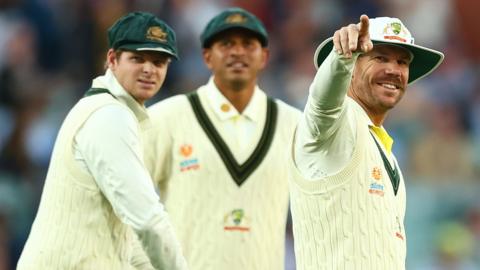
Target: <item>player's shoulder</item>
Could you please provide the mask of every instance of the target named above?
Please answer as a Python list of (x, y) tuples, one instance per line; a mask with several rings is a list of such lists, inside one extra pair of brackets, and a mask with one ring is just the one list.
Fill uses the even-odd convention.
[(150, 117), (157, 117), (173, 115), (178, 114), (178, 112), (185, 111), (186, 106), (190, 106), (186, 95), (180, 94), (165, 99), (158, 102), (152, 105), (147, 108)]
[(280, 128), (289, 132), (295, 128), (299, 120), (301, 115), (301, 111), (294, 107), (288, 104), (283, 101), (278, 99), (274, 99), (275, 103), (277, 104), (278, 112), (278, 117), (279, 121), (278, 122), (279, 128)]
[(297, 118), (300, 117), (301, 113), (301, 111), (297, 108), (291, 105), (290, 105), (279, 99), (274, 99), (274, 100), (278, 107), (279, 111), (279, 113), (286, 115), (287, 115), (293, 118)]
[[(109, 94), (104, 93), (98, 94), (84, 97), (79, 100), (70, 111), (73, 113), (77, 112), (83, 115), (90, 115), (94, 114), (104, 116), (116, 116), (121, 118), (126, 117), (133, 115), (133, 112), (125, 105)], [(113, 117), (114, 119), (117, 117)]]
[(134, 127), (137, 125), (138, 121), (133, 112), (126, 106), (120, 103), (108, 103), (98, 108), (90, 114), (85, 123), (89, 123), (96, 127), (109, 127), (106, 129), (117, 130), (124, 130), (130, 127)]

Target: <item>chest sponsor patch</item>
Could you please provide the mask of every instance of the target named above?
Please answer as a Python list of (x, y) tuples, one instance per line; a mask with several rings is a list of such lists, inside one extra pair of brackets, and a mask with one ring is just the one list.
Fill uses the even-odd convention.
[(180, 155), (182, 158), (179, 164), (180, 168), (180, 171), (183, 172), (191, 170), (198, 170), (200, 167), (198, 159), (193, 154), (193, 146), (189, 144), (183, 144), (182, 146), (181, 144), (179, 151)]
[(250, 232), (250, 225), (251, 221), (250, 218), (245, 215), (245, 211), (242, 209), (235, 209), (224, 215), (224, 230), (227, 231)]
[(371, 170), (371, 183), (370, 183), (368, 192), (373, 195), (377, 195), (383, 197), (385, 192), (383, 183), (381, 181), (383, 173), (380, 167), (376, 166)]

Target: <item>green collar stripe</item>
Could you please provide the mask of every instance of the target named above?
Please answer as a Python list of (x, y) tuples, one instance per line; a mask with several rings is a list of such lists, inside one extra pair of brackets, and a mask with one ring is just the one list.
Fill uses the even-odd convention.
[(392, 184), (394, 191), (395, 196), (396, 196), (398, 191), (400, 180), (400, 175), (397, 168), (396, 164), (395, 163), (395, 168), (393, 170), (389, 161), (382, 150), (380, 146), (374, 137), (373, 134), (370, 133), (379, 151), (383, 161), (385, 169), (386, 169)]
[(255, 149), (248, 159), (242, 164), (238, 164), (227, 145), (221, 137), (208, 117), (200, 102), (197, 92), (192, 92), (187, 95), (193, 110), (199, 123), (221, 157), (227, 169), (235, 182), (240, 187), (261, 163), (265, 157), (272, 143), (277, 120), (277, 105), (271, 98), (267, 98), (267, 112), (265, 125), (260, 139)]
[(90, 88), (84, 95), (84, 97), (92, 96), (93, 95), (106, 93), (109, 94), (116, 99), (116, 98), (108, 89), (100, 88)]

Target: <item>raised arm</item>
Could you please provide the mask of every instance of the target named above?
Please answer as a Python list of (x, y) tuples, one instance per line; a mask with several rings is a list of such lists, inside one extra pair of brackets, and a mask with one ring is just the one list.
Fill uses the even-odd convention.
[[(344, 163), (350, 155), (353, 148), (354, 132), (348, 129), (348, 124), (341, 115), (357, 57), (361, 53), (370, 51), (373, 47), (368, 31), (369, 21), (367, 15), (361, 15), (359, 23), (345, 26), (336, 31), (333, 37), (320, 44), (316, 57), (320, 48), (330, 46), (331, 50), (325, 60), (319, 65), (318, 70), (310, 87), (308, 100), (298, 127), (294, 146), (296, 163), (301, 172), (308, 178), (317, 177), (316, 171), (321, 171), (321, 175), (329, 174), (332, 167), (326, 164), (331, 163), (329, 159), (333, 159), (339, 168)], [(342, 142), (332, 142), (332, 136), (342, 129)]]
[(310, 94), (304, 111), (303, 126), (306, 130), (308, 137), (314, 138), (321, 141), (329, 137), (333, 132), (335, 122), (338, 118), (349, 87), (352, 72), (359, 53), (370, 51), (373, 47), (368, 31), (369, 23), (369, 18), (365, 15), (361, 15), (359, 24), (352, 24), (343, 27), (335, 32), (332, 39), (333, 43), (333, 49), (325, 61), (320, 66), (309, 91)]

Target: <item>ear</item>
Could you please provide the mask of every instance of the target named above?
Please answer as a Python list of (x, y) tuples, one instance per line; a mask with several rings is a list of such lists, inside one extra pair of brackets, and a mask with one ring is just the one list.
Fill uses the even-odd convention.
[(270, 52), (268, 48), (262, 48), (262, 61), (261, 66), (262, 70), (267, 64), (270, 56)]
[(114, 49), (110, 48), (107, 53), (107, 57), (106, 64), (107, 68), (114, 70), (115, 68), (117, 59), (116, 58), (116, 54)]
[(211, 69), (212, 71), (212, 67), (211, 58), (212, 50), (209, 48), (204, 48), (202, 52), (204, 62), (210, 71)]

